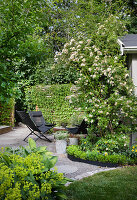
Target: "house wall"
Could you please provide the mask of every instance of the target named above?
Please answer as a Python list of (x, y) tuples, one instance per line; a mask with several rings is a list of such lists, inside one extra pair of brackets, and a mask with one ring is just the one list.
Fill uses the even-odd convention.
[[(129, 68), (132, 79), (135, 86), (135, 94), (137, 97), (137, 54), (131, 54), (129, 57), (130, 65), (129, 63)], [(133, 133), (131, 136), (131, 144), (137, 143), (137, 133)]]
[(135, 94), (137, 97), (137, 54), (132, 54), (132, 62), (131, 75), (133, 82), (135, 86)]

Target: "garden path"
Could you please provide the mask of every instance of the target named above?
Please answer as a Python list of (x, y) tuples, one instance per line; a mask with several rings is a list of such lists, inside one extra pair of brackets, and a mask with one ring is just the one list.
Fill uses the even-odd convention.
[[(37, 146), (47, 146), (47, 150), (53, 153), (53, 155), (54, 155), (58, 156), (58, 160), (56, 164), (56, 165), (58, 172), (63, 173), (64, 173), (64, 176), (75, 180), (79, 180), (85, 177), (87, 177), (99, 172), (104, 171), (115, 169), (117, 168), (113, 167), (103, 167), (95, 165), (79, 162), (75, 162), (67, 158), (67, 154), (58, 154), (56, 153), (54, 137), (53, 135), (48, 135), (48, 137), (54, 142), (48, 142), (44, 140), (38, 139), (36, 142)], [(21, 124), (21, 125), (14, 128), (10, 132), (3, 134), (0, 135), (0, 147), (4, 147), (8, 146), (13, 147), (23, 146), (27, 146), (28, 144), (22, 140), (30, 133), (30, 132), (28, 128), (25, 126)], [(34, 139), (36, 139), (36, 137), (34, 136), (30, 136)]]

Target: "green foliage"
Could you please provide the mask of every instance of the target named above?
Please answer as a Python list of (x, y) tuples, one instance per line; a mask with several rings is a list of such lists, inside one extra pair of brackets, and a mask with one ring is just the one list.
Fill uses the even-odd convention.
[(85, 119), (91, 123), (91, 128), (92, 132), (101, 136), (106, 134), (125, 133), (130, 134), (136, 131), (137, 105), (136, 97), (134, 95), (134, 87), (128, 71), (124, 65), (124, 58), (121, 58), (117, 41), (119, 35), (125, 34), (125, 29), (124, 22), (114, 14), (109, 16), (106, 20), (102, 21), (96, 25), (97, 29), (96, 32), (92, 33), (89, 39), (83, 35), (84, 39), (80, 37), (76, 39), (72, 39), (64, 45), (62, 52), (55, 57), (59, 63), (64, 61), (66, 68), (73, 65), (75, 70), (79, 70), (80, 78), (75, 83), (77, 87), (78, 91), (78, 95), (72, 98), (74, 104), (86, 112)]
[(38, 62), (40, 62), (46, 58), (48, 53), (50, 54), (50, 49), (48, 44), (46, 35), (42, 37), (43, 26), (49, 21), (45, 15), (49, 8), (47, 3), (43, 0), (21, 1), (20, 0), (14, 1), (7, 0), (5, 1), (1, 1), (0, 12), (1, 13), (0, 20), (0, 83), (1, 87), (0, 100), (1, 102), (12, 97), (14, 95), (17, 99), (17, 95), (16, 91), (20, 88), (16, 87), (21, 78), (25, 79), (29, 79), (31, 74), (35, 72), (35, 67)]
[(0, 152), (0, 198), (9, 200), (22, 199), (26, 199), (30, 200), (35, 199), (41, 200), (39, 199), (66, 199), (64, 192), (64, 184), (66, 183), (66, 179), (62, 176), (64, 175), (51, 170), (55, 164), (57, 160), (56, 156), (51, 156), (51, 153), (47, 152), (45, 147), (37, 147), (34, 141), (31, 138), (29, 141), (29, 145), (27, 148), (21, 147), (15, 150), (6, 147), (4, 152)]
[[(77, 158), (80, 158), (84, 160), (97, 161), (105, 163), (121, 164), (123, 165), (127, 164), (129, 159), (124, 155), (117, 154), (111, 155), (106, 154), (108, 153), (102, 153), (104, 154), (98, 153), (100, 152), (95, 150), (91, 151), (86, 151), (88, 152), (83, 151), (79, 148), (80, 147), (75, 145), (75, 146), (72, 145), (67, 147), (67, 152), (68, 154), (73, 156)], [(136, 160), (132, 160), (134, 164), (135, 162), (136, 164)]]
[(78, 77), (78, 75), (77, 71), (74, 70), (73, 66), (68, 68), (67, 68), (63, 65), (55, 65), (54, 60), (52, 59), (48, 59), (50, 60), (46, 61), (37, 67), (34, 77), (33, 77), (36, 83), (39, 84), (51, 85), (56, 84), (63, 84), (74, 83), (74, 81), (76, 81)]
[(0, 125), (8, 125), (13, 126), (14, 124), (14, 119), (13, 119), (14, 117), (12, 115), (14, 111), (14, 103), (15, 105), (14, 99), (9, 99), (9, 101), (5, 102), (1, 102), (0, 105)]
[(56, 131), (56, 133), (54, 135), (55, 139), (58, 140), (67, 140), (69, 136), (68, 132), (66, 131)]
[(103, 137), (98, 140), (95, 144), (93, 148), (94, 149), (100, 152), (101, 153), (105, 152), (109, 154), (116, 154), (114, 153), (124, 154), (127, 150), (129, 147), (129, 137), (123, 134), (119, 135), (107, 135), (104, 139)]
[(36, 106), (36, 104), (41, 112), (42, 110), (43, 115), (46, 120), (50, 122), (54, 122), (58, 125), (61, 125), (61, 123), (69, 123), (70, 118), (73, 116), (73, 113), (76, 113), (78, 116), (80, 112), (74, 109), (74, 108), (69, 101), (69, 95), (73, 93), (70, 90), (70, 89), (72, 85), (70, 84), (63, 84), (61, 85), (42, 86), (44, 85), (36, 86), (34, 86), (30, 88), (27, 88), (26, 92), (25, 90), (25, 105), (27, 106), (27, 110), (35, 110)]
[(137, 34), (137, 12), (136, 1), (134, 0), (129, 0), (127, 1), (128, 7), (130, 10), (131, 11), (129, 17), (130, 15), (129, 20), (129, 22), (127, 26), (127, 27), (129, 31), (129, 33), (132, 33)]
[(78, 146), (71, 146), (67, 147), (67, 151), (69, 155), (72, 155), (78, 158), (85, 159), (83, 160), (88, 160), (104, 162), (115, 163), (124, 164), (128, 163), (129, 164), (133, 164), (137, 163), (137, 146), (136, 144), (131, 147), (129, 147), (129, 137), (123, 134), (124, 135), (107, 135), (106, 137), (98, 138), (95, 142), (91, 143), (91, 141), (89, 137), (85, 138), (80, 140), (80, 145)]
[(127, 155), (132, 158), (137, 160), (137, 144), (133, 144), (135, 145), (131, 145), (133, 146), (129, 148), (127, 152)]
[(92, 142), (87, 138), (89, 137), (80, 139), (80, 148), (84, 151), (91, 150), (93, 146)]

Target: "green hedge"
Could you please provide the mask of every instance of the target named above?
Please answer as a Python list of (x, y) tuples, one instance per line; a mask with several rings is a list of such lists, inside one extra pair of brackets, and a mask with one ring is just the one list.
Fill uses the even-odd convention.
[(25, 92), (25, 103), (27, 110), (36, 110), (36, 105), (38, 106), (38, 110), (42, 111), (43, 115), (46, 120), (50, 122), (54, 122), (58, 125), (60, 125), (63, 123), (72, 124), (70, 123), (74, 120), (72, 118), (74, 117), (75, 120), (80, 113), (73, 107), (69, 101), (69, 96), (73, 94), (72, 93), (70, 89), (72, 86), (72, 84), (61, 84), (63, 85), (59, 85), (43, 86), (45, 85), (34, 86), (26, 89)]
[(0, 125), (5, 125), (14, 126), (14, 103), (15, 105), (14, 99), (10, 99), (10, 100), (9, 102), (1, 103), (0, 101)]
[(98, 161), (104, 163), (121, 164), (121, 165), (132, 164), (137, 164), (137, 158), (134, 158), (134, 159), (130, 157), (128, 157), (124, 155), (119, 154), (109, 155), (99, 153), (96, 151), (86, 151), (88, 152), (80, 150), (80, 147), (76, 145), (72, 145), (67, 147), (67, 152), (68, 154), (77, 158), (84, 159), (82, 160)]

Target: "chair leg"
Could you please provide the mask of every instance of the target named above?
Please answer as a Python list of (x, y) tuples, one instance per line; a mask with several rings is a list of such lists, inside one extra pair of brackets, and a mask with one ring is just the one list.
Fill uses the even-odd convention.
[[(45, 136), (42, 132), (40, 134), (43, 136), (41, 137), (32, 130), (31, 131), (30, 127), (28, 127), (31, 132), (30, 133), (27, 137), (24, 138), (25, 143), (26, 141), (25, 140), (31, 135), (33, 134), (38, 137), (35, 141), (37, 141), (39, 139), (45, 139), (50, 142), (53, 142)], [(42, 138), (43, 137), (45, 138)]]
[[(42, 137), (44, 137), (47, 141), (52, 142), (49, 138), (47, 138), (43, 133), (39, 133), (43, 136)], [(40, 138), (42, 139), (44, 138)]]
[(28, 136), (24, 138), (25, 143), (26, 141), (25, 140), (31, 135), (33, 134), (32, 130), (31, 132)]
[(33, 132), (35, 131), (31, 131), (31, 133), (26, 137), (25, 137), (24, 141), (27, 142), (25, 140), (31, 135), (33, 134), (38, 137), (37, 138), (35, 141), (39, 140), (37, 139), (42, 139), (40, 136), (35, 133)]

